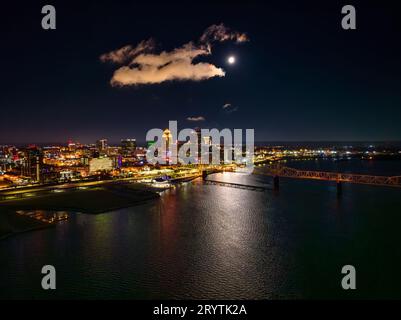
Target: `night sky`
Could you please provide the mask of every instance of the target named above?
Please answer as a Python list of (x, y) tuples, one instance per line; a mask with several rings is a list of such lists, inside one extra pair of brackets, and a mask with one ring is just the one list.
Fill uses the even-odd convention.
[[(181, 3), (177, 2), (125, 1), (14, 1), (1, 4), (0, 97), (1, 114), (0, 143), (65, 142), (69, 139), (89, 143), (103, 137), (114, 143), (123, 138), (134, 138), (144, 142), (147, 129), (168, 127), (168, 120), (178, 120), (179, 127), (228, 128), (254, 128), (257, 141), (354, 140), (401, 140), (401, 11), (389, 2), (326, 1), (299, 3), (295, 0), (266, 3), (229, 1)], [(99, 56), (127, 45), (135, 46), (143, 40), (153, 38), (156, 46), (151, 53), (169, 52), (191, 41), (196, 43), (209, 26), (222, 23), (232, 30), (247, 34), (250, 40), (239, 44), (234, 41), (214, 42), (210, 55), (196, 57), (191, 63), (206, 62), (224, 70), (225, 77), (213, 77), (200, 81), (166, 81), (156, 84), (112, 86), (110, 82), (114, 72), (121, 66), (108, 62), (102, 62)], [(57, 12), (57, 30), (46, 30), (41, 29), (41, 7), (46, 4), (55, 5)], [(342, 30), (341, 25), (341, 7), (347, 3), (356, 6), (357, 30)], [(231, 65), (226, 62), (230, 55), (236, 56), (236, 63)], [(205, 121), (188, 121), (189, 117), (203, 117)]]

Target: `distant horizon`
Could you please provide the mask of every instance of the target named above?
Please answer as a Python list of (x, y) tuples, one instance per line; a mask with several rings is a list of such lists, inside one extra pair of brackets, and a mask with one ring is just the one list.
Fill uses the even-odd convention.
[[(255, 146), (272, 145), (281, 145), (279, 144), (288, 145), (315, 145), (326, 146), (329, 144), (333, 146), (336, 146), (344, 144), (365, 145), (372, 144), (379, 145), (390, 145), (394, 147), (401, 147), (401, 140), (257, 140), (255, 142)], [(0, 146), (9, 145), (7, 146), (25, 147), (31, 145), (35, 145), (43, 147), (46, 146), (62, 146), (68, 144), (68, 140), (61, 142), (62, 141), (44, 142), (0, 142)], [(98, 138), (101, 139), (107, 139), (109, 146), (118, 146), (122, 141), (110, 141), (106, 138)], [(72, 140), (72, 142), (77, 142), (84, 145), (96, 144), (96, 141), (88, 142), (82, 142), (78, 140)], [(136, 142), (139, 147), (147, 145), (147, 141), (141, 140), (136, 140)]]

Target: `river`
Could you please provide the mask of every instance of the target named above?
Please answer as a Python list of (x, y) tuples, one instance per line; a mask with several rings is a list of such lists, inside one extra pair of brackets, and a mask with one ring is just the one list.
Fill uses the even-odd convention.
[[(74, 213), (55, 227), (17, 235), (0, 241), (0, 299), (170, 299), (320, 299), (401, 298), (401, 190), (394, 188), (344, 184), (342, 198), (337, 197), (335, 184), (326, 182), (282, 179), (279, 193), (270, 190), (262, 192), (205, 184), (199, 179), (162, 193), (161, 199), (143, 205), (96, 215)], [(376, 174), (401, 175), (400, 163), (391, 161), (372, 162), (320, 160), (286, 163), (290, 166), (315, 169)], [(270, 184), (270, 178), (232, 173), (215, 174), (212, 179), (256, 185)], [(47, 264), (54, 265), (57, 273), (57, 290), (41, 290), (41, 267)], [(341, 289), (342, 266), (349, 264), (357, 269), (357, 290)]]

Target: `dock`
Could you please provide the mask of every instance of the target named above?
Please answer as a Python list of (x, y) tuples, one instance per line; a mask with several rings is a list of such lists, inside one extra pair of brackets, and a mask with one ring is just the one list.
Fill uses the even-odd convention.
[(259, 186), (243, 184), (228, 182), (213, 180), (207, 179), (203, 181), (207, 184), (209, 184), (223, 186), (236, 188), (248, 190), (255, 191), (263, 192), (267, 190), (272, 190), (272, 188), (267, 186)]

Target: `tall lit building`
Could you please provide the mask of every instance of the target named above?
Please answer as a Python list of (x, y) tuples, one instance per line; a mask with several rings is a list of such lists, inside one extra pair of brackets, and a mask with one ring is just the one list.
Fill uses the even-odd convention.
[(23, 163), (21, 172), (23, 176), (29, 177), (33, 180), (37, 182), (41, 182), (41, 167), (43, 163), (43, 154), (41, 150), (35, 146), (31, 146), (26, 149)]
[(171, 148), (170, 148), (173, 141), (172, 142), (173, 138), (172, 135), (169, 129), (165, 129), (162, 136), (163, 142), (163, 144), (165, 148), (164, 152), (163, 157), (167, 165), (170, 163), (171, 153)]
[(201, 129), (198, 127), (194, 129), (197, 136), (197, 158), (198, 164), (201, 164), (202, 146)]
[(136, 139), (122, 139), (121, 142), (121, 146), (122, 154), (126, 156), (132, 156), (134, 153), (136, 149)]
[(76, 149), (76, 144), (77, 143), (73, 142), (70, 138), (68, 142), (68, 147), (69, 151), (75, 151)]
[[(207, 163), (210, 164), (212, 163), (212, 141), (210, 136), (204, 136), (203, 139), (203, 145), (201, 148), (202, 152), (201, 157), (202, 159), (202, 156), (207, 159)], [(205, 164), (204, 162), (203, 164)]]
[(101, 140), (97, 140), (96, 144), (96, 148), (99, 153), (99, 155), (103, 155), (107, 154), (107, 150), (108, 146), (107, 143), (107, 139), (99, 139)]
[(97, 141), (96, 144), (97, 147), (100, 151), (108, 149), (107, 148), (107, 139), (101, 139)]

